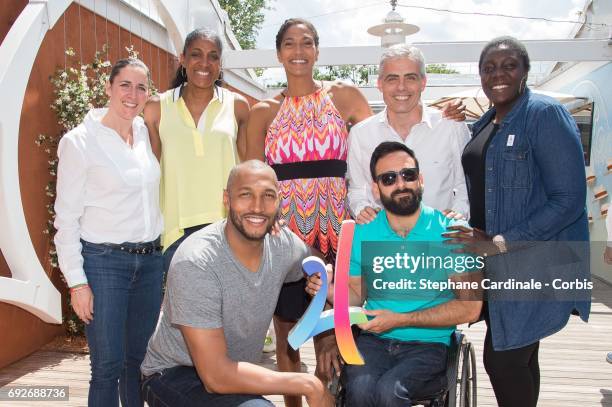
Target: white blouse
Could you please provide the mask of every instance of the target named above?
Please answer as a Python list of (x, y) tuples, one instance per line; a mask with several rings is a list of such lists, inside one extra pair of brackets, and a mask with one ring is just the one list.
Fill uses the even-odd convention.
[(94, 243), (112, 243), (119, 244), (125, 242), (139, 243), (152, 241), (158, 238), (164, 227), (159, 205), (160, 166), (151, 149), (147, 128), (141, 117), (135, 117), (133, 124), (133, 147), (127, 145), (117, 132), (100, 123), (108, 109), (93, 109), (87, 115), (83, 123), (63, 136), (58, 147), (57, 197), (55, 203), (56, 218), (54, 225), (57, 230), (55, 240), (60, 268), (69, 287), (87, 282), (83, 267), (80, 239)]

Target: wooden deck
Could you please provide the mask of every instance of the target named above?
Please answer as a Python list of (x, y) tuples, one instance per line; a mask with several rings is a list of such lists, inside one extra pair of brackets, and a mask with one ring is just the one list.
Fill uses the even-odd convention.
[[(543, 341), (540, 348), (541, 381), (540, 407), (586, 406), (601, 406), (612, 407), (612, 365), (607, 363), (605, 359), (608, 351), (612, 351), (612, 287), (600, 281), (596, 281), (590, 322), (586, 325), (574, 316), (563, 331)], [(7, 385), (68, 385), (70, 389), (70, 402), (0, 402), (0, 407), (82, 406), (86, 405), (89, 374), (89, 361), (87, 355), (40, 351), (0, 371), (0, 387)], [(466, 334), (476, 347), (478, 362), (478, 406), (496, 406), (496, 402), (481, 360), (482, 346), (484, 335), (484, 324), (480, 323), (469, 328), (463, 327)], [(313, 372), (315, 361), (312, 343), (303, 348), (302, 359), (306, 371)], [(262, 362), (264, 366), (275, 368), (275, 361), (273, 356), (264, 355)], [(270, 399), (278, 406), (283, 406), (282, 397), (273, 395)]]

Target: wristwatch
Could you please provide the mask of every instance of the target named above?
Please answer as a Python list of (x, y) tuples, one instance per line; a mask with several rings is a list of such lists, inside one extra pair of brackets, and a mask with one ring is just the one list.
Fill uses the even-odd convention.
[(505, 238), (500, 234), (496, 235), (492, 238), (493, 243), (497, 246), (497, 247), (500, 253), (503, 254), (507, 253), (507, 250)]

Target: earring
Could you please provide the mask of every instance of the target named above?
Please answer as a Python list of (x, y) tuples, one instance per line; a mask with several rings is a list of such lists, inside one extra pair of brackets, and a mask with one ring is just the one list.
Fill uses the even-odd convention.
[(224, 82), (223, 81), (223, 72), (222, 69), (219, 73), (219, 75), (216, 81), (215, 80), (215, 85), (220, 86), (222, 86)]
[(526, 75), (521, 82), (519, 88), (519, 94), (523, 94), (525, 90), (526, 87), (527, 77)]

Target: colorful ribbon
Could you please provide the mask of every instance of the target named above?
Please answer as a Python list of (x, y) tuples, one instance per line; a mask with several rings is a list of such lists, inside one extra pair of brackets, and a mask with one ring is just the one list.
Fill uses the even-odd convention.
[(351, 249), (355, 225), (354, 221), (350, 220), (342, 223), (340, 234), (335, 268), (334, 289), (334, 309), (322, 312), (325, 305), (328, 285), (327, 276), (324, 262), (317, 257), (311, 256), (303, 260), (302, 266), (306, 274), (310, 276), (316, 273), (320, 273), (322, 284), (321, 288), (313, 298), (305, 313), (289, 333), (288, 342), (293, 349), (297, 349), (312, 337), (334, 327), (339, 351), (346, 363), (363, 365), (364, 361), (358, 350), (352, 335), (351, 325), (364, 323), (368, 320), (360, 307), (349, 307), (349, 273)]
[(288, 342), (292, 348), (297, 350), (300, 346), (313, 336), (313, 332), (319, 320), (325, 304), (326, 300), (328, 281), (324, 262), (316, 256), (310, 256), (303, 260), (302, 265), (304, 272), (309, 276), (319, 273), (322, 280), (322, 286), (312, 299), (310, 304), (305, 312), (298, 322), (290, 331), (288, 337)]
[[(345, 362), (349, 364), (360, 365), (364, 365), (364, 360), (357, 348), (351, 329), (351, 325), (349, 313), (349, 274), (351, 251), (355, 226), (355, 222), (351, 220), (346, 220), (342, 222), (339, 240), (336, 261), (334, 284), (334, 322), (336, 339), (340, 353)], [(367, 318), (362, 310), (363, 323), (367, 322)]]

